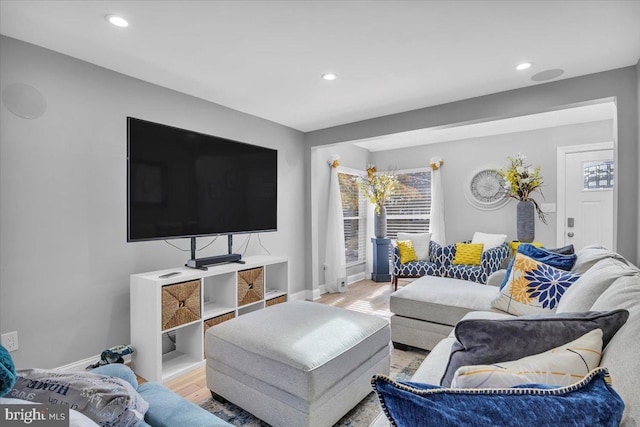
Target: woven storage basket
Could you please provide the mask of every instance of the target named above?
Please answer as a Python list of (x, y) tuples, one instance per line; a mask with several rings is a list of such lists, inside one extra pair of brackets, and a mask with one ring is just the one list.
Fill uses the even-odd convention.
[(173, 328), (192, 321), (199, 320), (201, 315), (200, 283), (199, 279), (194, 281), (186, 282), (173, 285), (162, 286), (162, 330)]
[(266, 306), (270, 306), (286, 302), (287, 300), (286, 294), (278, 297), (270, 299), (265, 302)]
[(264, 291), (264, 270), (261, 266), (260, 268), (238, 271), (238, 306), (246, 305), (263, 299)]
[(235, 313), (231, 311), (231, 313), (224, 314), (204, 321), (204, 329), (205, 331), (211, 327), (221, 323), (225, 321), (233, 319), (235, 317)]

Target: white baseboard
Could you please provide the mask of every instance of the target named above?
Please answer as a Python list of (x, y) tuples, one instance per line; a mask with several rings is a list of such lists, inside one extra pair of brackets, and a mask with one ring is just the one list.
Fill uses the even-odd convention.
[(288, 300), (292, 301), (297, 300), (305, 300), (309, 291), (305, 290), (290, 294)]
[(361, 272), (347, 277), (348, 284), (351, 284), (366, 279), (366, 274), (365, 272)]
[[(101, 358), (99, 354), (94, 356), (55, 368), (53, 368), (57, 370), (68, 371), (85, 371), (88, 366), (97, 363)], [(124, 358), (124, 363), (126, 364), (131, 362), (131, 355), (126, 355)]]
[[(366, 279), (366, 272), (361, 272), (356, 274), (348, 276), (347, 279), (347, 285), (349, 285), (362, 280)], [(320, 295), (327, 293), (326, 286), (321, 284), (316, 291), (315, 289), (313, 292), (313, 300), (320, 298)], [(312, 291), (307, 291), (308, 293), (312, 292)]]

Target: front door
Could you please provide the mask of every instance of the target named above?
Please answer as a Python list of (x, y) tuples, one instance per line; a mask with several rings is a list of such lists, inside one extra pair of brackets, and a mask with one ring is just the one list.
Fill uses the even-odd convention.
[(565, 206), (559, 206), (558, 213), (563, 215), (558, 217), (558, 246), (573, 244), (576, 251), (591, 244), (599, 244), (614, 251), (613, 197), (614, 179), (614, 156), (612, 144), (595, 144), (591, 146), (575, 147), (575, 151), (570, 147), (559, 147), (558, 170), (560, 175), (564, 168), (564, 176), (558, 178), (558, 202)]

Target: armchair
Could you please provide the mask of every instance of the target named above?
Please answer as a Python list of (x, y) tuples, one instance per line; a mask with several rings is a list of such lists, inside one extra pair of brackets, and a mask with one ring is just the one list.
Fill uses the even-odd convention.
[(431, 240), (429, 243), (429, 261), (411, 261), (401, 265), (400, 258), (400, 253), (398, 247), (394, 243), (393, 250), (393, 270), (392, 285), (394, 286), (394, 290), (397, 290), (398, 278), (417, 278), (425, 275), (440, 276), (442, 275), (441, 264), (437, 258), (441, 256), (442, 248), (437, 242)]
[[(452, 264), (456, 253), (456, 244), (452, 244), (442, 248), (441, 263), (442, 275), (445, 277), (467, 280), (479, 283), (486, 284), (488, 276), (501, 268), (503, 261), (510, 257), (511, 251), (507, 243), (504, 243), (497, 247), (483, 251), (480, 265), (470, 265)], [(462, 243), (471, 243), (469, 241)]]

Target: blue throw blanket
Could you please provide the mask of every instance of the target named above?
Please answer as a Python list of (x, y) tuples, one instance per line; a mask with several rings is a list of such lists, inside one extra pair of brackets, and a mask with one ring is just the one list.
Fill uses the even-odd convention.
[(16, 373), (14, 364), (12, 358), (6, 348), (0, 345), (0, 398), (6, 394), (12, 389), (15, 384), (16, 380)]

